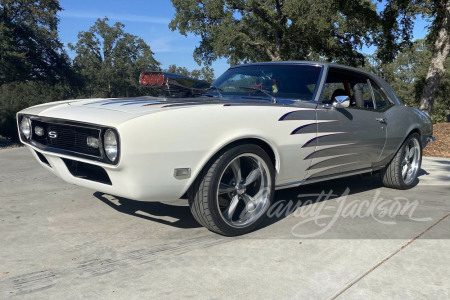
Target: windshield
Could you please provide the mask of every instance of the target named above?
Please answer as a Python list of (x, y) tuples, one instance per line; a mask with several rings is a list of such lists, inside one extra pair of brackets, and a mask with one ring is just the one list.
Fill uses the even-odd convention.
[(304, 65), (267, 64), (265, 65), (258, 65), (242, 66), (230, 69), (218, 78), (213, 84), (217, 89), (210, 92), (218, 95), (219, 91), (222, 96), (235, 96), (249, 98), (259, 98), (270, 99), (270, 95), (278, 99), (282, 98), (300, 100), (313, 100), (314, 94), (320, 78), (322, 66)]

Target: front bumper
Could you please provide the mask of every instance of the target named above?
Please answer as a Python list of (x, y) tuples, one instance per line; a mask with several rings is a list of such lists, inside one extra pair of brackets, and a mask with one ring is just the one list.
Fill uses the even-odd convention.
[(135, 200), (146, 201), (175, 200), (183, 196), (187, 188), (188, 180), (179, 180), (174, 177), (173, 170), (162, 170), (156, 166), (153, 170), (147, 166), (153, 161), (159, 160), (156, 156), (153, 160), (150, 156), (147, 163), (134, 161), (129, 163), (122, 161), (119, 167), (95, 162), (75, 157), (63, 156), (50, 152), (46, 152), (31, 145), (26, 144), (38, 162), (49, 171), (61, 178), (66, 182), (81, 186), (103, 193)]

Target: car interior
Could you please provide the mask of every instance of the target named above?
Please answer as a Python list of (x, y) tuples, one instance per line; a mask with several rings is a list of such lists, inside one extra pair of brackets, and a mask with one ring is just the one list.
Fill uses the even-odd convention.
[(330, 68), (324, 88), (322, 96), (322, 103), (327, 104), (331, 104), (335, 102), (337, 96), (348, 96), (350, 99), (350, 107), (356, 107), (360, 108), (373, 109), (374, 107), (371, 88), (366, 77), (346, 71)]

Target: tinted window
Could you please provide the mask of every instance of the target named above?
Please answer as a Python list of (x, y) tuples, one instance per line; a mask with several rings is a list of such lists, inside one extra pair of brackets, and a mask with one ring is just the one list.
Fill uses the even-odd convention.
[(312, 100), (318, 83), (322, 67), (318, 66), (300, 65), (253, 65), (251, 66), (244, 66), (230, 69), (216, 80), (213, 85), (221, 89), (221, 94), (225, 96), (228, 95), (233, 95), (245, 97), (265, 97), (260, 93), (244, 88), (246, 87), (262, 89), (270, 93), (277, 98), (284, 98), (304, 100)]

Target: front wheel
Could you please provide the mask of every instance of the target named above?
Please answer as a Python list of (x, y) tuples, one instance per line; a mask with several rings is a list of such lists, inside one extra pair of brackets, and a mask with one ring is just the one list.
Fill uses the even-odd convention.
[(419, 134), (413, 132), (405, 141), (387, 167), (381, 171), (381, 176), (383, 184), (387, 187), (399, 189), (409, 189), (415, 185), (421, 165), (422, 157), (422, 149)]
[(202, 225), (212, 231), (228, 236), (233, 236), (247, 233), (255, 229), (264, 218), (266, 212), (271, 204), (274, 192), (274, 168), (272, 162), (266, 152), (257, 145), (246, 144), (237, 146), (226, 151), (207, 166), (194, 183), (189, 192), (189, 205), (194, 218)]

